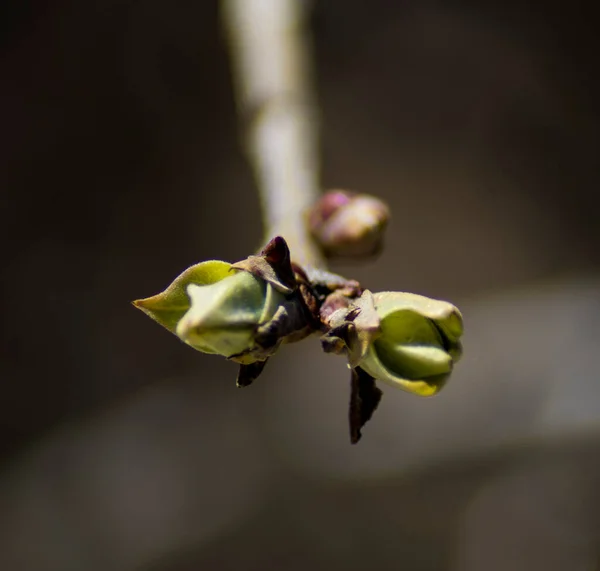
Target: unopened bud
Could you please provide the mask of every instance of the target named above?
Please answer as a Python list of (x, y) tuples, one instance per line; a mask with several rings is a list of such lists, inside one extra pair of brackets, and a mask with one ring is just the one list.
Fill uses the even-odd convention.
[(451, 374), (454, 364), (460, 357), (462, 351), (460, 341), (463, 331), (462, 317), (458, 309), (448, 302), (436, 300), (414, 294), (394, 292), (383, 292), (374, 294), (375, 308), (380, 320), (380, 333), (370, 346), (368, 351), (360, 363), (360, 367), (377, 379), (422, 396), (429, 396), (438, 392)]
[(374, 378), (421, 396), (430, 396), (439, 391), (452, 372), (453, 366), (461, 354), (460, 338), (463, 332), (462, 317), (458, 309), (449, 303), (410, 293), (390, 292), (371, 293), (366, 289), (361, 297), (348, 306), (333, 313), (328, 321), (329, 331), (321, 338), (325, 352), (345, 353), (351, 367), (359, 367)]
[[(135, 301), (133, 304), (193, 348), (206, 353), (218, 354), (241, 364), (238, 386), (247, 386), (259, 375), (265, 363), (278, 349), (282, 343), (293, 342), (303, 338), (312, 332), (316, 326), (316, 319), (307, 303), (309, 291), (305, 283), (298, 284), (287, 244), (281, 236), (275, 236), (258, 255), (253, 255), (234, 264), (218, 261), (203, 262), (191, 267), (176, 278), (166, 290), (152, 297)], [(316, 296), (313, 292), (311, 299), (317, 304)], [(319, 309), (315, 305), (314, 314)]]
[(310, 210), (308, 214), (308, 225), (312, 235), (327, 255), (331, 257), (363, 257), (377, 254), (381, 248), (384, 234), (389, 218), (389, 210), (384, 202), (373, 196), (341, 190), (334, 190), (326, 193)]
[(152, 297), (135, 301), (134, 305), (195, 349), (203, 352), (222, 355), (242, 363), (250, 363), (256, 360), (254, 335), (259, 326), (269, 322), (285, 299), (284, 295), (269, 283), (251, 273), (233, 268), (231, 264), (219, 261), (207, 261), (193, 266), (178, 276), (166, 290)]

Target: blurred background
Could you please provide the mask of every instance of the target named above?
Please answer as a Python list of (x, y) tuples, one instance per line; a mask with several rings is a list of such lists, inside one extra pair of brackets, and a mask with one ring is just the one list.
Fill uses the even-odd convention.
[(349, 379), (343, 360), (321, 354), (317, 339), (281, 350), (252, 388), (237, 390), (234, 364), (192, 351), (130, 306), (130, 300), (158, 292), (191, 263), (212, 258), (237, 261), (261, 244), (261, 221), (252, 175), (241, 153), (226, 47), (216, 2), (106, 0), (102, 2), (6, 0), (0, 20), (0, 176), (1, 232), (0, 569), (8, 571), (401, 569), (422, 571), (600, 570), (600, 253), (598, 33), (585, 4), (506, 3), (345, 1), (314, 2), (308, 24), (313, 35), (322, 118), (323, 184), (377, 194), (389, 201), (393, 214), (386, 250), (378, 261), (333, 267), (375, 290), (406, 290), (453, 301), (466, 317), (465, 355), (445, 390), (434, 399), (421, 399), (384, 386), (384, 399), (358, 446), (350, 446), (347, 424)]

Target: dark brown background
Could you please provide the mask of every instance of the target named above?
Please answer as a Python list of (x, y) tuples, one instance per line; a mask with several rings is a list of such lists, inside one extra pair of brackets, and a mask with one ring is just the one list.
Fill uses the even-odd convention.
[(133, 309), (128, 301), (160, 291), (185, 266), (205, 258), (240, 259), (261, 243), (258, 203), (249, 170), (241, 155), (226, 53), (215, 2), (55, 1), (51, 2), (5, 1), (1, 22), (0, 175), (2, 226), (0, 401), (0, 568), (10, 570), (382, 569), (439, 570), (598, 570), (600, 566), (600, 384), (599, 207), (597, 36), (594, 20), (583, 2), (571, 4), (348, 1), (315, 2), (309, 25), (314, 37), (322, 117), (323, 183), (375, 193), (390, 201), (394, 216), (385, 253), (377, 263), (335, 266), (375, 290), (407, 290), (450, 299), (464, 309), (466, 354), (447, 389), (436, 399), (419, 399), (385, 387), (384, 401), (358, 447), (349, 446), (346, 422), (348, 383), (343, 361), (319, 354), (317, 340), (284, 349), (253, 388), (236, 391), (234, 365), (191, 351)]

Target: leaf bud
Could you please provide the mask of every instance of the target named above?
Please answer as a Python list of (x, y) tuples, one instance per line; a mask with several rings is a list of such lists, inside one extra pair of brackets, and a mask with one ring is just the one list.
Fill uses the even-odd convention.
[(308, 224), (311, 234), (328, 257), (367, 257), (379, 253), (389, 218), (389, 210), (385, 203), (378, 198), (365, 194), (359, 194), (342, 190), (335, 190), (325, 193), (320, 199), (310, 210), (308, 214)]

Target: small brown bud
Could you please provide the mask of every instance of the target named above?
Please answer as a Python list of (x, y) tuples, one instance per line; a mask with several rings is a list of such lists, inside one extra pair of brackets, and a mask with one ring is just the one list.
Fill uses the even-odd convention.
[(308, 223), (310, 232), (328, 257), (365, 257), (375, 255), (380, 251), (386, 226), (389, 219), (389, 210), (384, 202), (373, 196), (341, 190), (334, 190), (326, 193), (311, 209), (308, 214)]

